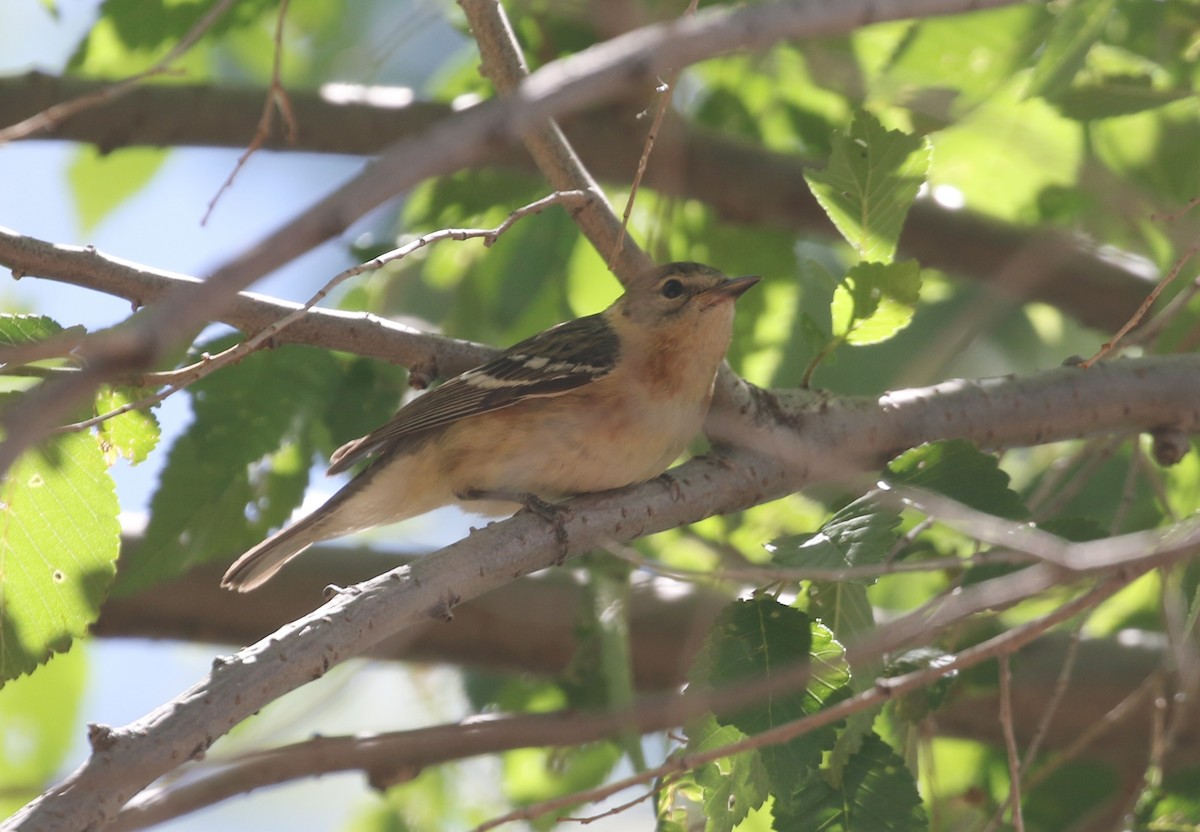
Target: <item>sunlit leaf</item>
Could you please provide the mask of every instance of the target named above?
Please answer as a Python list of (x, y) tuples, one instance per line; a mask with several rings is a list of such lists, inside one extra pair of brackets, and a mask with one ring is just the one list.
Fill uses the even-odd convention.
[(805, 178), (817, 199), (843, 236), (858, 252), (863, 260), (888, 263), (894, 255), (905, 217), (925, 177), (930, 158), (930, 150), (923, 138), (884, 128), (874, 116), (859, 110), (847, 134), (835, 138), (831, 157), (825, 170), (806, 171)]
[(862, 345), (878, 343), (888, 339), (911, 322), (919, 296), (921, 280), (920, 269), (917, 263), (911, 260), (891, 263), (862, 262), (851, 268), (845, 279), (835, 290), (831, 306), (831, 315), (834, 334), (849, 343)]
[(103, 456), (93, 436), (84, 432), (59, 435), (20, 456), (0, 485), (0, 523), (4, 524), (0, 544), (0, 684), (30, 671), (54, 654), (66, 650), (95, 620), (112, 581), (119, 547), (118, 502)]

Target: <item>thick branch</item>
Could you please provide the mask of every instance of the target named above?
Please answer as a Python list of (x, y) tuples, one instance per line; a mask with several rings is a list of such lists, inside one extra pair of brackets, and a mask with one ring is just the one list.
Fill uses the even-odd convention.
[[(610, 263), (623, 284), (655, 265), (653, 261), (627, 234), (623, 234), (621, 224), (599, 187), (567, 140), (557, 122), (552, 119), (533, 127), (523, 136), (525, 145), (548, 182), (556, 191), (585, 190), (596, 197), (574, 213), (575, 221), (600, 255)], [(519, 46), (499, 0), (459, 0), (480, 49), (483, 72), (502, 95), (512, 95), (529, 73)]]
[[(1075, 238), (1052, 232), (1010, 227), (966, 211), (951, 211), (923, 199), (911, 211), (901, 243), (902, 252), (926, 266), (988, 283), (1009, 297), (1044, 301), (1103, 331), (1114, 331), (1125, 322), (1151, 288), (1145, 278), (1097, 255)], [(726, 221), (775, 227), (833, 238), (837, 234), (803, 182), (806, 159), (770, 152), (756, 145), (717, 135), (671, 116), (659, 136), (645, 184), (669, 195), (702, 200)], [(174, 85), (145, 87), (99, 110), (86, 111), (62, 124), (52, 138), (94, 143), (104, 151), (135, 145), (243, 147), (255, 131), (261, 113), (262, 91)], [(278, 137), (265, 145), (274, 150), (374, 155), (392, 143), (416, 137), (438, 125), (451, 126), (464, 119), (447, 105), (413, 102), (401, 106), (329, 99), (323, 94), (298, 92), (289, 96), (301, 127), (298, 145), (291, 146)], [(639, 95), (639, 104), (590, 109), (563, 120), (564, 131), (589, 168), (605, 179), (626, 186), (639, 158), (642, 129), (635, 117), (646, 101)], [(15, 122), (56, 102), (97, 91), (102, 83), (33, 74), (0, 80), (0, 124)], [(511, 141), (496, 141), (482, 151), (477, 163), (530, 170), (529, 158)], [(370, 101), (388, 91), (363, 88), (363, 97)]]
[[(810, 402), (781, 411), (781, 402), (763, 391), (745, 413), (763, 423), (768, 413), (775, 413), (774, 429), (759, 428), (752, 440), (777, 438), (785, 418), (800, 432), (792, 451), (807, 444), (810, 454), (775, 455), (767, 460), (737, 452), (724, 459), (696, 459), (672, 471), (669, 484), (656, 480), (621, 492), (580, 497), (561, 514), (561, 530), (527, 512), (478, 532), (432, 556), (351, 589), (267, 639), (215, 664), (212, 674), (175, 701), (125, 728), (93, 730), (94, 755), (73, 775), (26, 807), (7, 824), (7, 829), (82, 828), (104, 822), (147, 784), (179, 764), (181, 753), (199, 754), (230, 728), (272, 700), (325, 673), (334, 664), (367, 651), (387, 637), (430, 619), (451, 619), (458, 604), (570, 555), (761, 503), (821, 479), (842, 479), (857, 472), (873, 471), (886, 455), (934, 437), (938, 430), (996, 446), (1052, 441), (1090, 432), (1140, 430), (1169, 423), (1189, 433), (1200, 430), (1200, 357), (1131, 360), (1088, 370), (1057, 370), (1027, 378), (906, 392), (876, 401)], [(1009, 603), (1052, 586), (1059, 569), (1035, 565), (1002, 580), (993, 593), (990, 581), (908, 621), (893, 623), (872, 650), (891, 649), (914, 638), (915, 627), (942, 626), (974, 604)], [(962, 414), (976, 414), (978, 423), (962, 420)], [(1029, 411), (1039, 417), (1021, 425)]]

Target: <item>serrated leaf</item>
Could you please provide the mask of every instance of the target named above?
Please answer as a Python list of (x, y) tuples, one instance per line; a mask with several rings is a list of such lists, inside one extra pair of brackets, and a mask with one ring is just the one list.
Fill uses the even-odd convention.
[[(717, 688), (771, 676), (797, 667), (810, 660), (812, 672), (806, 689), (774, 692), (757, 705), (716, 716), (718, 722), (750, 735), (803, 717), (847, 695), (848, 672), (841, 647), (828, 628), (814, 622), (807, 614), (765, 596), (729, 604), (718, 616), (693, 669), (693, 678), (703, 684)], [(819, 765), (822, 752), (835, 741), (835, 726), (826, 726), (783, 744), (764, 748), (759, 752), (776, 791), (789, 787), (804, 770)]]
[[(302, 496), (315, 450), (315, 434), (328, 435), (321, 420), (328, 407), (330, 392), (338, 385), (340, 364), (329, 352), (302, 347), (284, 347), (251, 355), (238, 364), (223, 369), (191, 386), (194, 420), (172, 448), (151, 505), (151, 518), (137, 556), (123, 563), (117, 590), (126, 594), (178, 574), (196, 564), (218, 557), (231, 558), (286, 520)], [(209, 345), (212, 352), (228, 344)]]
[[(699, 803), (703, 808), (706, 832), (729, 832), (746, 818), (749, 812), (763, 805), (770, 793), (770, 781), (758, 752), (750, 750), (725, 757), (697, 768), (692, 774), (695, 784), (700, 787)], [(705, 752), (740, 741), (746, 735), (732, 725), (721, 725), (710, 715), (690, 723), (687, 729), (689, 754)]]
[(75, 159), (68, 168), (67, 178), (74, 196), (78, 220), (83, 231), (89, 234), (101, 220), (144, 187), (155, 175), (167, 157), (166, 151), (152, 148), (130, 148), (102, 155), (91, 145), (83, 145), (77, 149)]
[(862, 345), (878, 343), (887, 340), (911, 322), (919, 296), (921, 281), (920, 267), (914, 260), (889, 263), (861, 262), (852, 267), (835, 291), (831, 305), (831, 316), (834, 335), (852, 344)]
[[(0, 346), (10, 346), (41, 341), (64, 331), (63, 327), (51, 318), (39, 315), (17, 314), (0, 314)], [(71, 329), (83, 332), (83, 327), (72, 327)]]
[[(148, 407), (131, 410), (101, 422), (98, 427), (98, 433), (109, 464), (113, 464), (118, 457), (126, 458), (134, 464), (143, 462), (159, 441), (161, 433), (157, 419)], [(153, 392), (148, 388), (113, 387), (102, 384), (95, 397), (95, 409), (97, 416), (115, 411), (124, 406), (141, 400)]]
[(905, 453), (888, 465), (886, 477), (891, 482), (916, 486), (938, 492), (968, 506), (992, 515), (1012, 520), (1021, 520), (1029, 516), (1029, 512), (1019, 496), (1009, 486), (1009, 475), (1000, 468), (996, 458), (981, 452), (966, 440), (951, 440), (922, 446)]
[[(774, 554), (774, 564), (789, 568), (841, 569), (882, 563), (898, 538), (894, 530), (901, 523), (900, 513), (882, 508), (870, 498), (859, 498), (836, 512), (815, 534), (790, 536), (768, 543), (766, 549)], [(874, 578), (849, 578), (849, 580), (872, 583)]]
[(1060, 14), (1047, 39), (1029, 80), (1027, 95), (1053, 97), (1065, 89), (1083, 66), (1088, 52), (1100, 36), (1111, 17), (1116, 5), (1116, 0), (1072, 0)]
[(836, 788), (818, 773), (811, 774), (800, 783), (794, 795), (785, 801), (777, 796), (774, 810), (775, 828), (799, 832), (927, 832), (929, 826), (913, 776), (901, 759), (878, 735), (869, 734), (846, 765), (841, 789)]
[(858, 252), (863, 261), (890, 262), (894, 256), (905, 217), (926, 175), (930, 160), (930, 149), (924, 138), (886, 129), (871, 113), (859, 110), (848, 133), (835, 138), (830, 160), (825, 170), (805, 172), (805, 179), (817, 200), (843, 236)]
[(94, 438), (85, 432), (59, 435), (39, 447), (23, 453), (0, 484), (0, 523), (4, 524), (0, 545), (0, 684), (30, 671), (56, 653), (65, 651), (75, 638), (85, 635), (112, 583), (119, 546), (118, 502), (101, 453)]

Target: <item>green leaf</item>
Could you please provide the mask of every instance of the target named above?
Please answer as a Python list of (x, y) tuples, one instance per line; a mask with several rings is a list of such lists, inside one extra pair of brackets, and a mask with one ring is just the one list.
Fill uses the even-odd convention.
[(888, 263), (861, 262), (852, 267), (844, 280), (835, 290), (831, 306), (831, 314), (834, 335), (852, 344), (862, 345), (878, 343), (887, 340), (909, 324), (913, 317), (921, 286), (920, 268), (914, 260)]
[(91, 145), (84, 145), (77, 149), (75, 159), (69, 167), (67, 177), (74, 196), (78, 218), (83, 232), (90, 233), (102, 219), (145, 186), (159, 170), (168, 155), (165, 151), (153, 148), (130, 148), (103, 155)]
[[(287, 519), (302, 497), (318, 438), (329, 434), (322, 422), (333, 390), (339, 389), (341, 364), (329, 352), (287, 345), (274, 350), (255, 352), (238, 364), (223, 369), (191, 386), (194, 420), (172, 448), (151, 505), (151, 518), (137, 556), (123, 563), (117, 591), (128, 593), (179, 574), (196, 564), (216, 558), (231, 558)], [(224, 341), (205, 347), (212, 352), (229, 345)]]
[[(870, 496), (853, 501), (837, 512), (814, 534), (784, 537), (767, 544), (766, 549), (774, 554), (774, 564), (788, 568), (838, 569), (882, 563), (899, 537), (894, 530), (902, 522), (898, 512), (881, 508)], [(849, 580), (873, 584), (874, 578), (850, 578)], [(834, 631), (840, 635), (840, 630), (834, 626)]]
[(872, 734), (865, 738), (861, 747), (846, 766), (841, 789), (834, 788), (821, 774), (813, 773), (803, 780), (792, 797), (785, 801), (777, 798), (774, 812), (776, 828), (794, 832), (927, 832), (929, 827), (914, 778), (898, 755), (877, 735)]
[[(716, 688), (767, 678), (799, 667), (804, 662), (810, 662), (812, 674), (806, 689), (771, 692), (761, 703), (730, 713), (716, 715), (720, 724), (733, 726), (749, 736), (808, 715), (847, 695), (848, 672), (841, 647), (827, 628), (813, 621), (805, 613), (763, 596), (744, 601), (737, 601), (721, 610), (693, 669), (693, 679), (704, 685)], [(776, 793), (789, 787), (804, 770), (818, 766), (822, 752), (833, 744), (836, 728), (832, 724), (780, 745), (763, 748), (760, 754)]]
[[(629, 635), (629, 565), (613, 557), (593, 556), (584, 561), (587, 575), (576, 633), (577, 648), (563, 679), (571, 707), (616, 710), (626, 709), (634, 703), (634, 692)], [(619, 738), (636, 769), (641, 770), (645, 767), (639, 732), (631, 729), (622, 731)]]
[(1052, 97), (1064, 90), (1083, 66), (1088, 52), (1098, 39), (1109, 21), (1116, 6), (1116, 0), (1071, 0), (1060, 13), (1029, 79), (1028, 96)]
[[(135, 464), (142, 462), (157, 445), (161, 434), (157, 419), (148, 407), (129, 411), (101, 422), (97, 430), (109, 465), (113, 463), (116, 457), (123, 457)], [(115, 387), (104, 385), (99, 388), (95, 397), (95, 410), (97, 415), (110, 413), (124, 406), (139, 401), (154, 392), (148, 388)]]
[(805, 178), (816, 198), (840, 232), (865, 261), (890, 262), (894, 255), (905, 217), (926, 175), (930, 159), (930, 148), (923, 138), (885, 129), (874, 116), (865, 111), (858, 111), (848, 133), (835, 139), (829, 164), (825, 170), (805, 172)]
[[(893, 700), (896, 714), (901, 719), (914, 724), (918, 723), (941, 706), (958, 676), (957, 670), (944, 674), (931, 684)], [(953, 661), (953, 656), (935, 647), (920, 647), (907, 651), (889, 662), (886, 672), (887, 677), (896, 677), (931, 668), (942, 667)]]
[[(700, 803), (703, 809), (706, 832), (729, 832), (746, 818), (751, 811), (763, 805), (770, 793), (770, 781), (758, 751), (750, 750), (725, 757), (697, 768), (693, 774), (694, 781), (700, 789)], [(710, 715), (689, 724), (687, 731), (689, 741), (687, 748), (689, 754), (707, 752), (739, 741), (746, 736), (733, 725), (721, 725)]]
[(0, 541), (0, 601), (0, 684), (30, 671), (54, 654), (67, 650), (73, 640), (87, 633), (112, 582), (119, 545), (118, 505), (114, 487), (96, 440), (87, 433), (62, 434), (19, 457), (0, 486), (0, 521), (5, 525)]
[(938, 492), (970, 507), (994, 516), (1020, 521), (1029, 516), (1029, 511), (1016, 493), (1009, 488), (1009, 475), (1000, 468), (995, 457), (981, 452), (966, 440), (951, 440), (922, 446), (907, 452), (896, 458), (887, 468), (887, 479), (897, 484), (910, 485)]
[(86, 652), (77, 645), (74, 650), (56, 657), (36, 673), (10, 682), (0, 697), (0, 736), (6, 739), (0, 743), (0, 782), (5, 785), (0, 791), (0, 817), (6, 817), (43, 791), (60, 768), (71, 746), (78, 727), (76, 722), (85, 687), (86, 675)]
[[(65, 331), (57, 322), (46, 316), (22, 314), (0, 314), (0, 346), (8, 346), (38, 342)], [(69, 331), (73, 330), (82, 333), (84, 327), (72, 327)]]
[(1151, 77), (1147, 75), (1132, 75), (1105, 78), (1102, 82), (1073, 86), (1054, 96), (1051, 101), (1061, 114), (1068, 118), (1080, 121), (1089, 121), (1122, 116), (1154, 109), (1194, 95), (1190, 89), (1161, 89), (1153, 87)]
[(929, 127), (941, 126), (984, 101), (1025, 67), (1042, 43), (1050, 22), (1050, 14), (1042, 4), (1018, 4), (962, 15), (936, 17), (920, 20), (911, 26), (884, 71), (883, 82), (874, 86), (894, 92), (902, 105), (909, 108), (915, 119), (930, 122)]
[[(623, 754), (620, 747), (614, 742), (599, 742), (559, 749), (522, 748), (502, 755), (504, 788), (509, 799), (516, 805), (527, 805), (593, 788), (603, 783)], [(532, 823), (535, 829), (548, 829), (554, 822), (554, 817), (544, 817)]]

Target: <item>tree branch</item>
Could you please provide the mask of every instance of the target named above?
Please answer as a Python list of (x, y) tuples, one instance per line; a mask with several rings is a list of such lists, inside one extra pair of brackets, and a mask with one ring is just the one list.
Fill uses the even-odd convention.
[[(653, 260), (627, 235), (622, 234), (621, 223), (589, 171), (585, 167), (554, 119), (548, 119), (545, 124), (532, 127), (523, 135), (524, 142), (542, 174), (556, 191), (582, 190), (596, 197), (573, 214), (574, 219), (598, 253), (607, 262), (624, 285), (637, 275), (654, 266)], [(459, 0), (480, 50), (483, 74), (490, 79), (502, 96), (512, 96), (529, 74), (520, 48), (499, 0)]]
[[(924, 266), (984, 282), (1010, 298), (1038, 300), (1054, 305), (1088, 325), (1111, 333), (1123, 325), (1153, 287), (1152, 281), (1106, 258), (1073, 236), (1013, 227), (964, 210), (947, 210), (930, 200), (919, 200), (910, 212), (901, 241), (901, 251)], [(715, 134), (670, 114), (655, 144), (661, 164), (649, 167), (644, 183), (667, 195), (701, 200), (727, 222), (758, 225), (836, 238), (835, 229), (803, 183), (808, 160), (765, 150), (759, 146)], [(135, 145), (168, 146), (187, 145), (241, 148), (253, 133), (261, 110), (263, 91), (195, 86), (144, 86), (125, 98), (66, 121), (50, 138), (93, 143), (104, 152)], [(374, 155), (392, 143), (416, 137), (437, 126), (457, 124), (464, 117), (446, 105), (411, 101), (400, 106), (365, 102), (396, 97), (398, 91), (361, 87), (359, 97), (348, 100), (341, 89), (290, 95), (301, 131), (300, 144), (291, 148), (279, 136), (263, 145), (274, 150)], [(618, 105), (576, 113), (562, 122), (569, 141), (578, 148), (587, 166), (605, 180), (625, 185), (637, 165), (641, 142), (635, 121), (639, 106)], [(16, 121), (53, 104), (104, 87), (101, 83), (34, 74), (0, 80), (0, 124)], [(483, 151), (477, 163), (529, 171), (529, 158), (507, 140), (497, 140)]]
[[(821, 480), (844, 480), (855, 473), (874, 471), (887, 455), (932, 438), (937, 429), (993, 446), (1047, 442), (1093, 432), (1143, 429), (1169, 421), (1186, 431), (1200, 430), (1200, 356), (1124, 361), (1087, 370), (1061, 369), (1026, 378), (909, 391), (875, 400), (809, 400), (807, 409), (784, 410), (784, 400), (757, 390), (757, 409), (748, 406), (745, 415), (758, 420), (772, 408), (801, 431), (793, 448), (808, 446), (811, 454), (762, 458), (735, 450), (728, 457), (696, 459), (670, 471), (670, 485), (658, 479), (614, 494), (587, 495), (574, 500), (561, 512), (561, 529), (528, 512), (489, 527), (431, 556), (342, 592), (326, 605), (229, 659), (218, 659), (211, 674), (173, 702), (123, 729), (93, 728), (93, 755), (79, 770), (14, 816), (5, 829), (82, 828), (107, 821), (138, 791), (189, 756), (203, 752), (222, 734), (270, 701), (325, 673), (332, 665), (368, 650), (385, 638), (429, 619), (451, 619), (458, 604), (570, 555), (749, 507)], [(892, 624), (862, 651), (895, 649), (966, 614), (1038, 594), (1063, 579), (1061, 568), (1040, 564), (975, 587)], [(1154, 547), (1131, 562), (1148, 565), (1179, 557), (1184, 550)], [(757, 439), (779, 435), (778, 418), (774, 430), (759, 430)], [(1028, 411), (1039, 414), (1029, 425), (1020, 422)], [(1188, 536), (1177, 546), (1195, 546)]]

